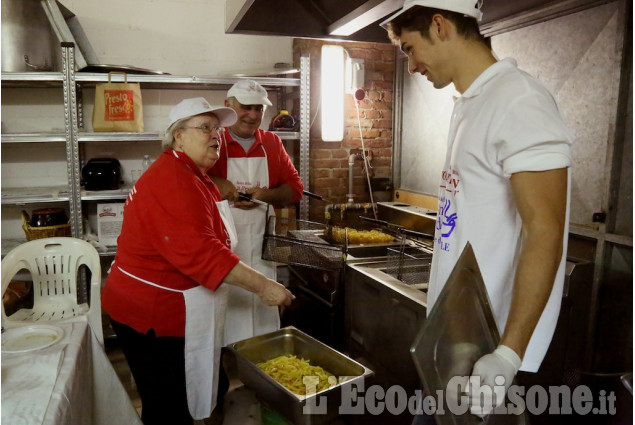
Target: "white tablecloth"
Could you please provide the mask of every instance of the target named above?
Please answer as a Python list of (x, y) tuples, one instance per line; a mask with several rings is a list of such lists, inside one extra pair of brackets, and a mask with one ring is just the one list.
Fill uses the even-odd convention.
[(64, 329), (65, 335), (61, 341), (44, 349), (26, 353), (12, 354), (2, 353), (2, 388), (1, 405), (3, 425), (114, 425), (142, 425), (139, 417), (104, 351), (92, 333), (86, 321), (80, 320), (76, 322), (55, 325)]

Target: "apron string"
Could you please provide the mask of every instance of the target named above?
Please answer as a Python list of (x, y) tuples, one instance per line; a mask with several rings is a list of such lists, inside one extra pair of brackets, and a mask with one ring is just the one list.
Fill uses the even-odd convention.
[(174, 292), (182, 293), (186, 292), (183, 290), (179, 290), (171, 288), (164, 287), (149, 281), (145, 280), (134, 275), (117, 266), (118, 270), (132, 278), (149, 285), (162, 289)]

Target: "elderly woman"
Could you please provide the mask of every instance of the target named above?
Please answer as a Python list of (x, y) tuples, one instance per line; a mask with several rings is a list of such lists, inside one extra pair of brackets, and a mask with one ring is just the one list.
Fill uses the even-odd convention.
[(236, 122), (236, 114), (231, 108), (213, 107), (203, 98), (183, 99), (169, 114), (170, 121), (163, 144), (165, 151), (139, 179), (127, 199), (117, 253), (105, 286), (102, 298), (103, 307), (108, 313), (136, 383), (142, 403), (142, 421), (146, 424), (192, 424), (194, 419), (208, 418), (216, 402), (227, 285), (233, 285), (255, 293), (268, 305), (288, 306), (294, 297), (286, 288), (241, 262), (231, 249), (236, 243), (235, 230), (227, 202), (222, 201), (218, 190), (206, 173), (219, 158), (220, 134), (224, 127)]

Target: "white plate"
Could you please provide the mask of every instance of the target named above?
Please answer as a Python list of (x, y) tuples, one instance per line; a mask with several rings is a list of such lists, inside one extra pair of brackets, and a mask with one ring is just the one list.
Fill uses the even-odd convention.
[(4, 353), (20, 353), (38, 350), (52, 345), (61, 340), (64, 336), (64, 330), (60, 327), (48, 325), (31, 325), (6, 330), (1, 336), (1, 351)]

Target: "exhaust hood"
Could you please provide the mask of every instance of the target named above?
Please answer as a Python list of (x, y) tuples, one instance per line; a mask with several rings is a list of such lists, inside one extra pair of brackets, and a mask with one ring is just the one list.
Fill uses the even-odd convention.
[[(403, 6), (403, 0), (233, 0), (227, 0), (227, 24), (226, 33), (285, 36), (301, 38), (335, 39), (340, 40), (389, 43), (385, 30), (378, 26), (382, 18)], [(233, 5), (235, 10), (235, 16), (231, 16)]]
[(2, 72), (61, 71), (61, 42), (73, 42), (76, 47), (74, 54), (76, 71), (90, 64), (98, 63), (96, 56), (76, 16), (69, 10), (56, 0), (2, 0), (1, 26), (2, 34)]
[[(379, 26), (380, 22), (403, 6), (404, 0), (226, 0), (226, 32), (238, 34), (285, 36), (301, 38), (332, 39), (346, 41), (390, 43), (386, 31)], [(520, 1), (498, 0), (483, 0), (483, 19), (480, 23), (481, 31), (486, 35), (493, 35), (513, 28), (548, 19), (610, 0), (526, 0)]]

